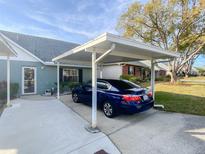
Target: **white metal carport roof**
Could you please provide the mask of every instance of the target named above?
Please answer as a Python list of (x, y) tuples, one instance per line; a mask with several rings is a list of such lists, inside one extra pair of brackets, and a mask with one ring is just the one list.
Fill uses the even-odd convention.
[(154, 83), (155, 77), (154, 64), (154, 60), (159, 59), (165, 59), (178, 57), (178, 55), (172, 52), (166, 51), (160, 48), (153, 46), (140, 42), (135, 41), (135, 40), (122, 37), (112, 34), (108, 33), (104, 33), (98, 37), (88, 42), (62, 54), (53, 59), (53, 61), (56, 61), (58, 65), (57, 73), (58, 85), (58, 99), (59, 97), (59, 63), (68, 63), (75, 64), (88, 65), (92, 64), (92, 128), (96, 128), (97, 124), (97, 72), (97, 65), (100, 64), (120, 62), (126, 62), (140, 60), (151, 60), (151, 84), (153, 95), (154, 97)]
[(111, 48), (112, 44), (115, 44), (115, 48), (109, 55), (104, 58), (103, 63), (119, 62), (123, 62), (141, 60), (162, 59), (164, 59), (172, 57), (176, 57), (177, 55), (172, 52), (169, 52), (162, 49), (158, 47), (149, 45), (144, 43), (135, 41), (135, 40), (122, 37), (112, 34), (108, 33), (104, 33), (98, 37), (84, 44), (64, 53), (64, 54), (60, 55), (53, 59), (53, 61), (59, 61), (69, 63), (69, 62), (78, 64), (79, 62), (85, 64), (85, 63), (90, 64), (91, 62), (91, 52), (96, 52), (98, 57)]
[(6, 40), (2, 34), (0, 34), (0, 56), (6, 56), (7, 58), (7, 106), (10, 106), (10, 57), (17, 56), (17, 53), (15, 51)]

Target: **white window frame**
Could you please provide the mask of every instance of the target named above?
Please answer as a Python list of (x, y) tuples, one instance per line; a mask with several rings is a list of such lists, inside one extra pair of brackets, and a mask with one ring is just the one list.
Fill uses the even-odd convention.
[(67, 70), (72, 70), (77, 71), (77, 75), (72, 77), (77, 77), (77, 81), (73, 81), (75, 82), (79, 82), (79, 69), (67, 68), (63, 68), (62, 79), (63, 83), (64, 81), (64, 71)]
[[(35, 67), (29, 67), (26, 66), (22, 67), (22, 95), (26, 95), (37, 94), (37, 70), (36, 72), (37, 68)], [(35, 69), (34, 70), (34, 92), (32, 93), (25, 93), (24, 90), (24, 72), (25, 68)]]

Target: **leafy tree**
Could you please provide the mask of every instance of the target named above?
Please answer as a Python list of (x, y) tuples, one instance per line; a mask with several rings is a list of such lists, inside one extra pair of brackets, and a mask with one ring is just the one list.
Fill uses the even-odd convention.
[(145, 42), (153, 45), (158, 46), (166, 50), (180, 53), (180, 57), (175, 59), (169, 63), (169, 68), (168, 73), (171, 77), (171, 82), (174, 83), (177, 79), (177, 74), (181, 72), (184, 68), (186, 66), (199, 54), (204, 53), (205, 41), (205, 0), (151, 0), (145, 4), (139, 3), (141, 2), (136, 2), (129, 6), (128, 10), (124, 13), (121, 16), (118, 23), (117, 28), (125, 37), (131, 37), (137, 39), (141, 39)]

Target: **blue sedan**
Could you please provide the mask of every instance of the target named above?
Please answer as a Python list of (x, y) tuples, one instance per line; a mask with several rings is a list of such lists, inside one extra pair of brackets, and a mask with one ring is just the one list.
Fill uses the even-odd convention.
[[(149, 109), (153, 107), (154, 103), (154, 101), (152, 97), (152, 93), (141, 87), (129, 81), (125, 80), (102, 79), (97, 79), (97, 102), (98, 108), (102, 109), (106, 117), (112, 118), (122, 111), (124, 111), (130, 113), (135, 113), (144, 111)], [(92, 88), (91, 84), (85, 84), (87, 85), (82, 85), (75, 88), (72, 92), (72, 98), (75, 103), (79, 103), (81, 102), (85, 103), (89, 105), (92, 105)]]

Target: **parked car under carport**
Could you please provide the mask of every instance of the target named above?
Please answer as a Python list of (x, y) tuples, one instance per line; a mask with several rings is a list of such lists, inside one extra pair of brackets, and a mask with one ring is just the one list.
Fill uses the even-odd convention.
[[(145, 111), (153, 107), (154, 103), (153, 99), (152, 94), (148, 89), (142, 88), (135, 84), (129, 81), (125, 80), (102, 79), (101, 79), (98, 79), (97, 82), (97, 104), (98, 108), (102, 110), (107, 117), (112, 118), (116, 116), (122, 112), (131, 113), (131, 114), (139, 112)], [(78, 103), (82, 102), (86, 103), (91, 106), (92, 106), (92, 85), (88, 83), (89, 84), (81, 85), (73, 89), (72, 94), (73, 102)]]

